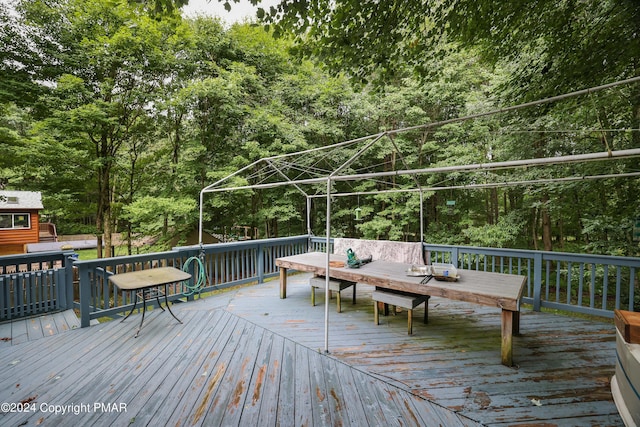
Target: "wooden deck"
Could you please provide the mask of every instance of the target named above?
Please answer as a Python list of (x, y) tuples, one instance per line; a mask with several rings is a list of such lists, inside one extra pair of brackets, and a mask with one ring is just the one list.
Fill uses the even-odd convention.
[[(0, 414), (1, 425), (83, 425), (324, 426), (477, 426), (535, 425), (544, 426), (624, 426), (611, 397), (609, 383), (615, 367), (615, 329), (612, 322), (597, 322), (523, 309), (520, 327), (522, 335), (514, 338), (514, 368), (500, 365), (500, 310), (432, 297), (428, 325), (415, 321), (413, 335), (407, 336), (406, 312), (386, 317), (375, 327), (369, 286), (359, 286), (356, 306), (345, 297), (342, 313), (335, 313), (334, 300), (330, 309), (329, 354), (324, 353), (324, 295), (317, 293), (318, 305), (312, 308), (306, 274), (291, 277), (286, 299), (280, 299), (277, 280), (171, 307), (184, 325), (157, 309), (148, 314), (139, 337), (134, 339), (140, 315), (133, 315), (124, 323), (114, 321), (86, 328), (63, 331), (54, 336), (20, 342), (0, 342), (0, 397), (2, 402), (29, 402), (34, 412)], [(53, 413), (55, 408), (68, 410), (65, 414)], [(413, 316), (422, 319), (420, 307)]]
[(80, 320), (71, 309), (66, 311), (14, 320), (0, 323), (0, 348), (42, 338), (56, 335), (60, 333), (75, 329), (80, 327)]

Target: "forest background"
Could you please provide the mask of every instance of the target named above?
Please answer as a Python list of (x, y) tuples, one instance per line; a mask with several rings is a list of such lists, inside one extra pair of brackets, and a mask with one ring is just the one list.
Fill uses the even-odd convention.
[[(259, 23), (224, 26), (220, 20), (204, 16), (189, 18), (180, 15), (186, 0), (2, 0), (0, 14), (0, 188), (42, 192), (46, 219), (56, 224), (60, 234), (94, 233), (110, 254), (113, 233), (123, 233), (131, 250), (133, 237), (156, 237), (161, 247), (185, 243), (198, 227), (200, 189), (263, 157), (296, 152), (397, 129), (481, 113), (638, 76), (640, 63), (640, 4), (634, 0), (549, 0), (529, 1), (457, 0), (425, 1), (284, 0), (277, 6), (258, 10)], [(640, 254), (640, 245), (631, 235), (640, 215), (639, 178), (618, 178), (429, 192), (425, 195), (426, 239), (429, 243), (553, 250), (632, 256)], [(566, 100), (397, 135), (393, 143), (411, 153), (406, 159), (410, 167), (435, 167), (640, 148), (640, 84), (634, 83)], [(239, 226), (256, 230), (260, 237), (306, 234), (306, 201), (291, 188), (256, 192), (224, 193), (205, 199), (205, 231), (226, 236)], [(333, 207), (333, 236), (416, 241), (420, 232), (418, 197), (404, 194), (381, 194), (374, 196), (336, 198)], [(458, 186), (511, 179), (533, 180), (639, 172), (637, 158), (493, 173), (430, 175), (421, 179), (424, 186)], [(391, 161), (389, 152), (375, 150), (364, 159), (375, 165)], [(314, 211), (312, 231), (324, 233), (323, 208)], [(354, 208), (361, 207), (361, 220), (355, 219)]]

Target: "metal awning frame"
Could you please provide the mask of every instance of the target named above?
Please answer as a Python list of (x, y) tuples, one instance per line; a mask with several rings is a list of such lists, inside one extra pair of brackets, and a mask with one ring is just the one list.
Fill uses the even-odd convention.
[[(330, 248), (331, 232), (331, 197), (402, 192), (420, 192), (420, 239), (424, 242), (424, 214), (423, 205), (425, 192), (455, 189), (489, 188), (501, 186), (528, 185), (621, 177), (640, 177), (640, 172), (587, 176), (574, 176), (552, 179), (542, 179), (428, 188), (421, 187), (417, 177), (426, 174), (502, 170), (526, 167), (621, 159), (640, 157), (640, 148), (615, 151), (608, 151), (584, 154), (486, 163), (417, 169), (408, 169), (404, 158), (393, 140), (396, 134), (442, 126), (446, 124), (470, 120), (587, 94), (640, 81), (640, 76), (609, 84), (514, 106), (483, 113), (405, 128), (385, 131), (380, 133), (331, 145), (278, 156), (266, 157), (252, 163), (202, 189), (200, 193), (199, 242), (201, 247), (203, 240), (203, 215), (204, 195), (208, 193), (227, 192), (273, 188), (284, 186), (294, 186), (307, 200), (307, 232), (312, 235), (310, 222), (311, 202), (313, 198), (326, 198), (326, 248)], [(326, 152), (361, 143), (364, 144), (351, 157), (328, 174), (313, 178), (297, 179), (289, 177), (280, 166), (280, 162), (302, 156)], [(385, 137), (389, 139), (393, 147), (400, 156), (405, 169), (400, 170), (355, 174), (340, 174), (344, 171), (374, 145)], [(410, 176), (415, 181), (415, 187), (373, 191), (332, 193), (333, 182), (348, 181), (358, 181), (390, 176)], [(229, 185), (230, 180), (259, 166), (265, 167), (281, 178), (273, 182), (236, 186)], [(325, 352), (329, 352), (328, 322), (329, 318), (329, 251), (327, 250), (326, 262), (325, 305)], [(323, 194), (310, 194), (303, 187), (313, 184), (318, 191), (318, 184), (327, 184)], [(295, 161), (283, 163), (291, 166)]]

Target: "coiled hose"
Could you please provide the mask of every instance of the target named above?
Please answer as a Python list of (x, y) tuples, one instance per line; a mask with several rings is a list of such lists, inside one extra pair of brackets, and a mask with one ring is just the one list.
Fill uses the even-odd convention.
[(190, 266), (192, 262), (195, 262), (197, 271), (195, 275), (194, 285), (192, 286), (190, 285), (190, 281), (182, 281), (183, 286), (187, 288), (187, 291), (183, 292), (183, 296), (191, 296), (197, 293), (199, 295), (206, 281), (206, 277), (204, 265), (203, 260), (199, 257), (194, 256), (187, 259), (183, 266), (182, 270), (185, 272), (189, 272)]

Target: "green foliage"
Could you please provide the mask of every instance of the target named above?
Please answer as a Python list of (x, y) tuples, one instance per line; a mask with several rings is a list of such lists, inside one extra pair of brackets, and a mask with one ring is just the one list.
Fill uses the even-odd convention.
[(513, 211), (504, 216), (501, 216), (497, 224), (486, 224), (478, 225), (470, 224), (461, 231), (466, 240), (466, 244), (473, 246), (501, 248), (510, 247), (514, 247), (518, 242), (525, 225), (526, 220), (523, 216), (521, 212)]
[[(598, 215), (592, 218), (582, 218), (583, 227), (582, 232), (586, 238), (587, 242), (584, 248), (588, 253), (604, 254), (618, 256), (626, 256), (637, 252), (639, 246), (638, 242), (633, 242), (631, 234), (633, 227), (633, 218), (625, 217), (620, 218)], [(613, 246), (612, 242), (617, 242)]]
[[(262, 158), (311, 149), (395, 129), (450, 120), (637, 74), (637, 5), (631, 1), (529, 2), (449, 0), (426, 5), (422, 2), (286, 1), (261, 15), (270, 26), (235, 25), (227, 29), (215, 18), (182, 19), (175, 11), (185, 2), (168, 0), (21, 1), (15, 16), (0, 4), (0, 98), (0, 186), (44, 192), (46, 213), (62, 232), (119, 232), (159, 236), (166, 242), (182, 239), (197, 226), (199, 193), (206, 186), (228, 176)], [(391, 188), (426, 189), (424, 205), (427, 242), (504, 247), (536, 247), (543, 242), (556, 247), (625, 255), (638, 254), (638, 244), (630, 240), (630, 221), (640, 212), (638, 179), (608, 179), (574, 182), (553, 182), (554, 178), (634, 171), (634, 159), (623, 162), (582, 163), (489, 172), (426, 174), (420, 177), (390, 176), (373, 181), (335, 182), (335, 192), (383, 192), (375, 196), (339, 197), (332, 201), (332, 224), (334, 235), (414, 241), (420, 236), (419, 199), (416, 193), (383, 193)], [(562, 102), (386, 136), (358, 158), (344, 173), (360, 173), (495, 162), (640, 147), (639, 126), (640, 97), (637, 84)], [(208, 193), (202, 210), (206, 230), (229, 230), (236, 226), (258, 228), (262, 237), (306, 233), (306, 202), (297, 189), (282, 187), (263, 190)], [(329, 173), (357, 152), (352, 146), (304, 167)], [(227, 179), (231, 187), (257, 184), (271, 177), (257, 168)], [(326, 207), (322, 199), (313, 201), (312, 230), (324, 233)], [(498, 185), (509, 180), (534, 181), (542, 179), (549, 182), (510, 187)], [(493, 187), (471, 191), (464, 187), (480, 183)], [(362, 220), (353, 218), (356, 206), (361, 208)]]
[(122, 218), (133, 224), (132, 230), (136, 235), (145, 236), (160, 236), (166, 238), (169, 230), (179, 230), (184, 231), (189, 223), (188, 219), (190, 214), (197, 210), (197, 204), (192, 198), (184, 197), (180, 198), (158, 197), (144, 196), (123, 207)]

